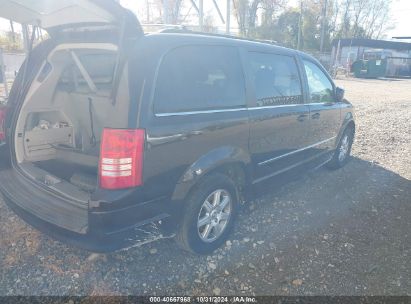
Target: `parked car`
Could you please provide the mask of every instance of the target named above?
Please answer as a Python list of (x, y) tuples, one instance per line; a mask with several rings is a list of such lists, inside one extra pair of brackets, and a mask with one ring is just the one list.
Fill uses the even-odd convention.
[(163, 238), (174, 237), (183, 248), (199, 254), (210, 253), (224, 243), (235, 221), (239, 205), (248, 189), (261, 182), (312, 161), (326, 162), (330, 168), (341, 168), (348, 160), (355, 130), (352, 105), (344, 99), (344, 90), (337, 88), (323, 67), (313, 58), (301, 52), (268, 44), (238, 39), (184, 32), (144, 35), (137, 19), (115, 2), (98, 0), (59, 1), (50, 6), (50, 1), (5, 0), (0, 16), (20, 22), (35, 23), (48, 31), (50, 38), (34, 49), (19, 72), (10, 95), (7, 125), (11, 158), (10, 168), (0, 171), (0, 189), (11, 208), (33, 226), (59, 239), (95, 252), (111, 251)]

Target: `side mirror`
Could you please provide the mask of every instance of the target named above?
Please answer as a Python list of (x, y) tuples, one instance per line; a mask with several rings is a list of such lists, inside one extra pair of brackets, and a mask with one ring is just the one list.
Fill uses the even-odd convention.
[(338, 102), (342, 102), (344, 100), (345, 90), (339, 87), (337, 87), (335, 92), (336, 96), (336, 101)]

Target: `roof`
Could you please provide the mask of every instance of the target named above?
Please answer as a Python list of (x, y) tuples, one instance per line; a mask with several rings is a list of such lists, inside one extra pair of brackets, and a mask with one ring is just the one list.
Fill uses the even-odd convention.
[(265, 51), (269, 52), (275, 50), (276, 54), (283, 55), (297, 54), (304, 58), (308, 58), (314, 61), (318, 61), (314, 57), (309, 54), (293, 49), (288, 48), (274, 44), (270, 40), (269, 42), (260, 40), (256, 40), (221, 34), (214, 34), (190, 31), (167, 30), (165, 31), (145, 35), (146, 42), (148, 42), (155, 49), (159, 49), (163, 51), (183, 44), (192, 43), (224, 45), (240, 47), (243, 47), (247, 49), (252, 49), (264, 52)]
[(341, 47), (350, 46), (358, 46), (376, 48), (382, 49), (405, 50), (411, 50), (411, 43), (394, 41), (379, 40), (369, 39), (358, 38), (355, 38), (351, 39), (334, 39), (332, 43), (333, 46), (337, 46), (340, 40), (340, 45)]
[(149, 40), (155, 40), (159, 42), (163, 42), (170, 45), (175, 44), (179, 44), (187, 42), (217, 43), (235, 46), (244, 46), (264, 48), (271, 49), (276, 49), (283, 52), (295, 53), (297, 51), (292, 49), (287, 48), (265, 41), (248, 39), (239, 37), (220, 34), (214, 34), (197, 32), (189, 31), (176, 31), (174, 30), (170, 31), (165, 31), (149, 34), (144, 37)]
[(178, 27), (166, 28), (156, 33), (164, 33), (192, 35), (197, 35), (205, 37), (210, 37), (225, 38), (238, 40), (255, 42), (281, 46), (277, 42), (270, 40), (253, 39), (249, 38), (230, 35), (231, 34), (211, 33), (198, 31), (194, 31), (189, 29), (184, 26), (180, 26), (182, 27)]

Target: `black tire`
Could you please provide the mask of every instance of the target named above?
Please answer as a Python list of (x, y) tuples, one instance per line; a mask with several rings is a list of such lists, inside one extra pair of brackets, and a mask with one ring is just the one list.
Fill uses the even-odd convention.
[[(335, 170), (340, 168), (346, 165), (346, 164), (349, 160), (355, 132), (353, 127), (350, 127), (346, 128), (340, 139), (339, 143), (335, 151), (331, 160), (327, 163), (327, 167), (331, 170)], [(344, 143), (345, 139), (346, 137), (348, 141), (348, 146), (344, 157), (339, 157), (342, 153), (342, 147)]]
[[(176, 238), (177, 243), (185, 250), (198, 254), (210, 254), (221, 246), (226, 240), (234, 224), (238, 211), (239, 203), (237, 186), (230, 178), (225, 175), (218, 173), (214, 173), (202, 179), (185, 201), (184, 212), (183, 216)], [(200, 229), (197, 224), (200, 218), (200, 213), (204, 211), (204, 205), (209, 196), (219, 190), (225, 190), (224, 195), (228, 194), (231, 199), (230, 206), (230, 215), (226, 221), (225, 228), (221, 229), (221, 233), (215, 240), (207, 242), (200, 237)], [(216, 229), (215, 227), (210, 229)]]

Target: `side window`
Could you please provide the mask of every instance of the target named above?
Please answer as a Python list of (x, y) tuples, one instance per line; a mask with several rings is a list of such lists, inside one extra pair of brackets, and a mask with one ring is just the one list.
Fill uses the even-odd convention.
[(301, 83), (297, 66), (293, 57), (266, 53), (250, 52), (249, 55), (252, 81), (254, 82), (255, 86), (257, 101), (258, 106), (297, 104), (303, 103)]
[(184, 46), (173, 50), (165, 56), (160, 68), (157, 82), (154, 100), (154, 109), (155, 113), (167, 113), (204, 110), (225, 109), (244, 107), (246, 102), (244, 76), (238, 51), (235, 47), (213, 46)]
[(310, 94), (311, 102), (314, 103), (334, 102), (333, 86), (329, 79), (319, 67), (315, 64), (309, 61), (303, 60), (304, 64), (308, 82)]

